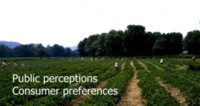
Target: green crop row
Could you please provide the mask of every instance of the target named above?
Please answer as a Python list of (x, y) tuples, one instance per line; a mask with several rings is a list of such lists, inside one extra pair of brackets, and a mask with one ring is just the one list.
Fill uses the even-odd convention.
[[(150, 64), (146, 63), (149, 68), (154, 76), (160, 77), (167, 83), (179, 88), (184, 95), (185, 93), (187, 102), (190, 105), (200, 105), (200, 87), (199, 78), (200, 73), (199, 73), (192, 71), (187, 71), (189, 70), (183, 71), (179, 71), (175, 69), (172, 67), (166, 67), (169, 69), (162, 71), (161, 71), (157, 69)], [(154, 64), (158, 65), (158, 66), (163, 68), (164, 69), (166, 68), (165, 65), (157, 64), (154, 61)], [(175, 65), (177, 64), (172, 64)]]
[[(70, 103), (71, 100), (79, 96), (75, 95), (77, 96), (73, 95), (68, 95), (64, 97), (63, 96), (61, 91), (59, 94), (59, 95), (52, 96), (48, 96), (44, 98), (34, 100), (34, 101), (28, 103), (28, 105), (53, 105), (51, 106), (58, 105), (64, 105)], [(105, 71), (104, 68), (105, 70), (105, 66), (100, 69), (94, 71), (94, 73), (87, 73), (84, 75), (95, 75), (95, 74), (98, 70), (102, 70), (101, 73), (98, 73), (98, 82), (96, 83), (81, 83), (80, 85), (73, 87), (75, 86), (71, 87), (73, 86), (66, 87), (69, 89), (74, 89), (80, 87), (78, 86), (82, 86), (84, 88), (91, 88), (96, 86), (101, 82), (111, 77), (116, 75), (118, 72), (113, 70), (113, 68), (110, 68), (112, 69)], [(103, 71), (105, 72), (102, 72)]]
[[(105, 60), (104, 62), (100, 62), (94, 61), (93, 62), (89, 61), (82, 61), (78, 60), (70, 61), (65, 63), (65, 61), (64, 59), (58, 60), (51, 60), (45, 61), (47, 60), (35, 62), (31, 62), (36, 60), (29, 60), (32, 64), (32, 66), (37, 67), (37, 66), (40, 62), (44, 68), (39, 70), (37, 70), (33, 68), (35, 70), (13, 71), (8, 69), (6, 72), (2, 73), (1, 77), (0, 78), (0, 88), (1, 86), (0, 92), (1, 90), (0, 104), (3, 105), (17, 103), (23, 104), (22, 103), (28, 102), (33, 99), (43, 97), (41, 96), (25, 96), (27, 95), (21, 96), (14, 96), (11, 91), (12, 89), (12, 87), (17, 86), (24, 88), (39, 88), (41, 87), (46, 88), (44, 87), (53, 88), (61, 88), (68, 87), (68, 85), (67, 84), (57, 83), (52, 83), (54, 84), (49, 83), (45, 85), (44, 85), (40, 83), (27, 83), (29, 84), (23, 83), (12, 83), (12, 74), (15, 73), (20, 75), (27, 74), (34, 74), (42, 76), (45, 75), (61, 75), (66, 76), (76, 74), (87, 75), (92, 75), (92, 73), (94, 73), (93, 75), (101, 74), (104, 71), (110, 68), (114, 62), (109, 60), (110, 61)], [(57, 70), (53, 70), (55, 64), (56, 68), (55, 69)], [(53, 64), (54, 62), (54, 65), (48, 65), (50, 64)], [(49, 67), (50, 68), (45, 68), (45, 67)], [(27, 63), (28, 60), (26, 60)], [(62, 66), (59, 65), (62, 64)], [(60, 70), (59, 68), (60, 66)]]
[(78, 104), (81, 105), (89, 105), (106, 106), (111, 106), (116, 105), (125, 92), (127, 86), (130, 79), (132, 78), (133, 74), (133, 70), (130, 65), (129, 62), (125, 65), (125, 67), (124, 71), (123, 71), (114, 77), (110, 79), (110, 80), (105, 87), (106, 88), (118, 89), (118, 94), (116, 95), (94, 95), (88, 100), (84, 103), (82, 104)]
[[(199, 84), (200, 84), (200, 73), (197, 71), (193, 71), (188, 69), (186, 70), (179, 70), (175, 67), (178, 65), (179, 65), (185, 68), (186, 66), (187, 68), (187, 63), (200, 65), (200, 63), (196, 62), (191, 61), (193, 60), (187, 60), (189, 59), (185, 60), (186, 59), (181, 60), (177, 59), (179, 60), (175, 59), (167, 59), (165, 63), (163, 64), (159, 64), (159, 60), (148, 60), (150, 62), (160, 67), (164, 70), (166, 71), (164, 72), (169, 72), (173, 71), (174, 74), (172, 74), (178, 77), (186, 80), (192, 83)], [(146, 60), (144, 60), (144, 62), (149, 63), (145, 61), (148, 61)]]
[[(139, 83), (139, 87), (141, 87), (142, 91), (142, 97), (146, 100), (146, 104), (149, 106), (157, 105), (164, 106), (169, 106), (167, 105), (173, 106), (177, 106), (178, 104), (176, 100), (172, 97), (171, 97), (169, 93), (165, 91), (165, 89), (159, 85), (157, 81), (155, 80), (154, 76), (151, 75), (151, 71), (150, 69), (150, 73), (149, 73), (143, 69), (144, 70), (137, 70), (138, 72), (138, 79), (140, 80)], [(134, 62), (136, 67), (140, 67), (138, 63), (137, 65), (137, 62)]]

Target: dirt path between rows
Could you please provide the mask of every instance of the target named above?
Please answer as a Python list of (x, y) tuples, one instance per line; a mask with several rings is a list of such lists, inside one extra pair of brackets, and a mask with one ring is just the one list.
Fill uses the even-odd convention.
[[(155, 77), (156, 81), (158, 82), (160, 86), (164, 88), (165, 90), (171, 94), (171, 96), (175, 98), (177, 102), (178, 102), (183, 106), (188, 106), (187, 102), (186, 101), (186, 96), (182, 94), (179, 88), (171, 86), (170, 84), (166, 84), (159, 78), (161, 77)], [(138, 60), (138, 63), (146, 70), (148, 70), (148, 68), (145, 64)], [(148, 62), (155, 67), (157, 68), (155, 69), (162, 70), (164, 70), (156, 65), (153, 65), (155, 64)]]
[[(83, 103), (91, 97), (89, 96), (93, 96), (90, 94), (88, 95), (82, 95), (77, 98), (73, 99), (69, 104), (66, 105), (68, 106), (74, 106), (78, 104)], [(104, 88), (106, 86), (110, 79), (108, 79), (104, 81), (99, 84), (96, 88)]]
[(157, 82), (158, 80), (159, 85), (163, 87), (166, 91), (170, 93), (172, 97), (174, 97), (180, 104), (184, 106), (188, 106), (188, 103), (186, 101), (186, 96), (181, 93), (180, 89), (176, 87), (172, 87), (171, 85), (167, 84), (166, 84), (162, 81), (161, 80), (159, 77), (156, 77)]
[(150, 64), (156, 68), (157, 70), (164, 71), (164, 69), (160, 67), (159, 66), (152, 63), (153, 62), (145, 61), (146, 63)]
[(133, 69), (134, 73), (134, 75), (130, 81), (125, 93), (125, 94), (121, 99), (117, 105), (118, 106), (143, 106), (145, 103), (145, 101), (146, 100), (142, 99), (141, 95), (141, 91), (142, 91), (139, 87), (138, 85), (139, 79), (137, 79), (137, 73), (136, 68), (132, 60), (130, 63), (130, 64)]
[(125, 68), (125, 64), (127, 63), (124, 62), (124, 64), (123, 62), (121, 66), (121, 70), (122, 72)]
[(141, 65), (144, 69), (146, 71), (150, 73), (150, 71), (149, 71), (147, 66), (142, 62), (139, 60), (137, 60), (138, 64)]
[[(75, 105), (83, 103), (87, 100), (93, 95), (90, 94), (88, 95), (81, 95), (77, 98), (73, 99), (69, 104), (66, 105), (68, 106), (75, 106)], [(108, 79), (100, 83), (96, 88), (104, 88), (107, 84), (111, 78)], [(125, 63), (126, 65), (125, 61), (121, 66), (121, 68), (120, 72), (124, 70), (125, 68)]]

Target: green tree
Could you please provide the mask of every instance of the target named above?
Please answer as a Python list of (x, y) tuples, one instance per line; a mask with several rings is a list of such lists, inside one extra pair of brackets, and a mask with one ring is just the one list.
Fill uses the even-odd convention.
[(45, 47), (41, 44), (37, 44), (36, 47), (36, 56), (40, 57), (41, 58), (45, 56), (46, 56), (47, 52), (46, 54)]
[(85, 50), (85, 46), (87, 41), (87, 38), (83, 39), (83, 40), (79, 42), (78, 47), (78, 51), (80, 56), (87, 56), (88, 55)]
[(173, 33), (162, 34), (159, 32), (153, 32), (155, 33), (149, 32), (145, 32), (145, 27), (140, 25), (129, 25), (125, 31), (121, 31), (111, 30), (110, 32), (106, 33), (102, 33), (101, 35), (97, 34), (90, 36), (82, 41), (80, 41), (78, 46), (78, 50), (81, 56), (148, 56), (153, 54), (156, 55), (171, 55), (178, 54), (182, 52), (183, 45), (182, 44), (182, 34), (173, 32)]
[(164, 36), (160, 36), (156, 41), (153, 47), (152, 52), (153, 50), (153, 55), (165, 55), (166, 54), (166, 50), (165, 47), (166, 49), (166, 44), (167, 40)]
[(14, 48), (15, 57), (35, 57), (36, 49), (36, 48), (34, 44), (30, 44), (26, 45), (21, 45)]
[(13, 56), (12, 49), (4, 45), (1, 45), (0, 43), (0, 57), (12, 57)]
[(119, 31), (111, 30), (105, 38), (105, 43), (104, 41), (105, 46), (105, 50), (104, 50), (106, 55), (109, 56), (122, 56), (124, 55), (123, 40), (123, 31)]
[(98, 35), (93, 35), (89, 36), (85, 45), (85, 51), (87, 55), (88, 53), (88, 56), (90, 56), (94, 57), (96, 52), (96, 49), (94, 43), (97, 39), (99, 35), (97, 34)]
[(96, 49), (95, 56), (105, 56), (106, 55), (105, 51), (106, 52), (105, 50), (106, 46), (105, 44), (107, 33), (103, 33), (99, 36), (98, 37), (96, 41), (95, 39), (95, 43), (94, 41), (93, 45), (95, 48)]
[(193, 30), (195, 31), (188, 32), (185, 39), (184, 40), (184, 45), (186, 50), (188, 50), (188, 53), (193, 54), (200, 54), (200, 31), (198, 30)]
[(166, 44), (167, 42), (166, 49), (166, 54), (171, 55), (173, 55), (181, 53), (183, 48), (183, 38), (181, 33), (176, 33), (172, 32), (174, 33), (167, 33), (165, 36), (167, 40)]
[(64, 57), (65, 55), (65, 51), (64, 47), (57, 44), (56, 44), (52, 46), (50, 50), (51, 52), (51, 56), (56, 57)]
[(144, 46), (145, 40), (145, 27), (138, 25), (129, 25), (127, 28), (127, 29), (124, 34), (124, 43), (125, 49), (127, 56), (142, 55), (145, 53), (145, 44)]
[(72, 55), (72, 50), (70, 48), (66, 48), (65, 50), (65, 54), (67, 57), (71, 57)]

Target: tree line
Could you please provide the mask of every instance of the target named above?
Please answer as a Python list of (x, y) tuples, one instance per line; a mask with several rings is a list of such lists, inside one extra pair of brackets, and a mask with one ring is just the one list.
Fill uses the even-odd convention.
[(64, 48), (63, 46), (56, 44), (52, 46), (49, 46), (45, 47), (41, 44), (28, 44), (24, 45), (20, 45), (16, 47), (13, 49), (9, 48), (9, 47), (4, 45), (0, 45), (0, 57), (41, 57), (39, 58), (46, 57), (68, 57), (77, 56), (77, 51), (73, 51), (69, 48)]
[(87, 38), (85, 38), (81, 41), (79, 42), (78, 47), (78, 51), (81, 57), (82, 56), (94, 56), (92, 57), (99, 56), (138, 56), (167, 55), (176, 55), (181, 53), (184, 51), (188, 51), (188, 53), (193, 54), (200, 54), (200, 31), (197, 30), (189, 32), (188, 33), (184, 39), (182, 34), (178, 32), (167, 33), (153, 32), (147, 32), (145, 31), (145, 27), (141, 25), (128, 25), (126, 30), (124, 31), (118, 30), (120, 31), (112, 30), (107, 33), (97, 34), (92, 35)]

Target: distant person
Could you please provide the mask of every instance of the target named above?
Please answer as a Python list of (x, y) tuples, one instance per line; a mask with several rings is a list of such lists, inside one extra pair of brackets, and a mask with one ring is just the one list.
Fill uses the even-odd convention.
[(5, 71), (7, 67), (7, 64), (5, 60), (3, 60), (2, 64), (1, 62), (2, 68), (2, 70)]
[(192, 57), (192, 60), (195, 61), (196, 59), (196, 57)]
[(163, 64), (164, 60), (162, 59), (160, 59), (160, 64)]
[(23, 68), (25, 66), (23, 62), (21, 65)]
[(115, 70), (118, 70), (119, 68), (118, 60), (117, 62), (116, 60), (114, 67), (115, 65)]
[(23, 62), (21, 65), (21, 68), (24, 72), (25, 68), (25, 64)]
[(32, 64), (28, 64), (28, 70), (32, 70), (31, 65)]
[(14, 64), (14, 70), (17, 70), (17, 65), (18, 67), (17, 62), (18, 61), (15, 61)]

